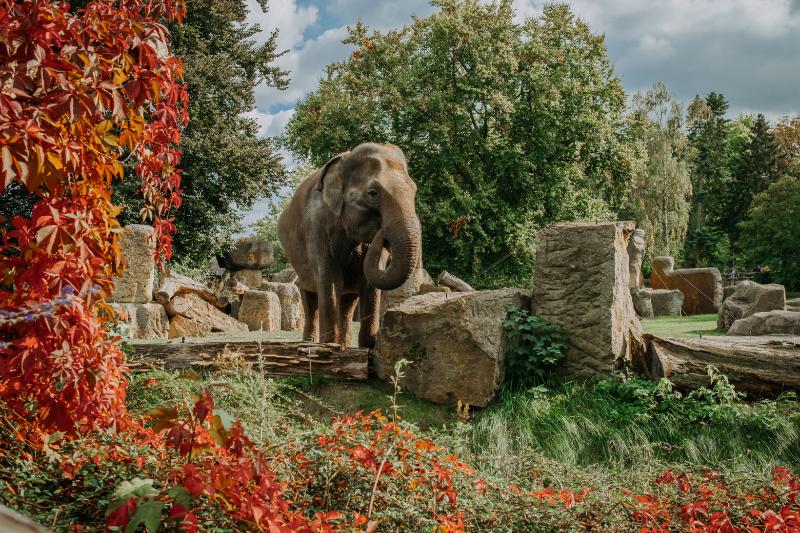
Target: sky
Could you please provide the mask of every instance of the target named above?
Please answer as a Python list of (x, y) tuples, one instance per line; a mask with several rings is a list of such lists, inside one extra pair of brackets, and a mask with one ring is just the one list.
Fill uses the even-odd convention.
[[(800, 112), (800, 0), (569, 0), (575, 13), (588, 23), (594, 32), (605, 34), (609, 58), (629, 93), (645, 90), (656, 81), (663, 81), (674, 96), (687, 104), (697, 94), (704, 95), (711, 91), (722, 92), (730, 102), (729, 115), (763, 112), (772, 122), (784, 115)], [(372, 29), (385, 30), (411, 23), (412, 15), (427, 16), (435, 10), (426, 0), (269, 0), (269, 12), (263, 13), (255, 0), (247, 0), (250, 10), (249, 21), (260, 25), (264, 40), (275, 27), (279, 32), (279, 49), (288, 51), (276, 61), (280, 67), (290, 72), (290, 86), (285, 92), (262, 86), (256, 89), (256, 109), (247, 114), (259, 120), (261, 135), (273, 136), (282, 134), (296, 103), (315, 88), (327, 64), (347, 58), (353, 49), (341, 43), (347, 34), (347, 27), (360, 19)], [(535, 0), (513, 0), (518, 18), (538, 15), (543, 2)], [(245, 216), (244, 224), (248, 225), (263, 215), (269, 200), (262, 200)], [(289, 167), (294, 162), (285, 154)]]

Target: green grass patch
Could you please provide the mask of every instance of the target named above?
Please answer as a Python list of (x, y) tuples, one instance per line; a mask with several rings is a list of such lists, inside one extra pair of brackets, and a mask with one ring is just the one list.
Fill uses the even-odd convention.
[(724, 335), (725, 332), (717, 329), (717, 314), (702, 314), (704, 315), (682, 316), (673, 317), (671, 316), (657, 317), (648, 319), (642, 319), (641, 322), (645, 332), (661, 337), (695, 338), (705, 336)]

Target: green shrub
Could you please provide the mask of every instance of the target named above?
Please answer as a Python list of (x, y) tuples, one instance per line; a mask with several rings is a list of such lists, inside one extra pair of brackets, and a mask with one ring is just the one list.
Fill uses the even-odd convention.
[(507, 317), (502, 323), (506, 333), (507, 344), (506, 363), (506, 383), (513, 387), (526, 388), (544, 382), (549, 376), (551, 371), (565, 356), (567, 335), (555, 325), (547, 322), (532, 314), (528, 310), (509, 305), (507, 309)]

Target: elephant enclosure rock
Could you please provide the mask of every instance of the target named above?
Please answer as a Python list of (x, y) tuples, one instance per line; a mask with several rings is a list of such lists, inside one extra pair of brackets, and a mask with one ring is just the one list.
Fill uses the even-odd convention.
[(688, 315), (708, 313), (717, 313), (722, 303), (724, 291), (721, 274), (717, 268), (694, 268), (673, 270), (675, 260), (671, 257), (654, 257), (652, 265), (651, 288), (656, 289), (680, 290), (684, 297), (682, 309), (683, 314)]
[(111, 301), (125, 303), (146, 303), (151, 302), (155, 279), (155, 258), (156, 240), (154, 228), (148, 225), (133, 224), (124, 227), (122, 234), (121, 243), (126, 266), (121, 276), (114, 279), (115, 287), (113, 291)]
[(299, 287), (293, 283), (289, 283), (267, 282), (262, 285), (262, 289), (268, 291), (275, 293), (279, 298), (281, 309), (281, 316), (280, 329), (286, 331), (292, 331), (302, 329), (304, 325), (304, 314), (301, 302), (301, 295)]
[(532, 312), (544, 320), (559, 326), (570, 336), (564, 371), (571, 376), (584, 376), (616, 370), (642, 352), (642, 328), (634, 309), (629, 286), (630, 267), (627, 249), (629, 237), (634, 233), (634, 222), (604, 222), (600, 223), (562, 223), (549, 226), (539, 233), (533, 287)]
[(271, 243), (252, 236), (253, 237), (239, 239), (235, 247), (224, 258), (222, 262), (227, 269), (233, 271), (243, 270), (247, 269), (252, 270), (260, 270), (270, 265), (273, 260), (273, 249)]
[(737, 284), (733, 293), (725, 300), (720, 308), (717, 325), (719, 329), (727, 331), (736, 320), (749, 317), (757, 313), (779, 310), (784, 310), (786, 305), (785, 290), (782, 285), (774, 284), (763, 285), (758, 283), (746, 280)]
[(123, 312), (127, 318), (123, 321), (129, 326), (128, 336), (133, 339), (152, 339), (167, 338), (169, 331), (169, 322), (167, 314), (163, 306), (157, 303), (146, 303), (142, 304), (126, 303), (112, 303), (111, 305), (115, 310)]
[(530, 305), (529, 292), (521, 289), (502, 289), (494, 291), (481, 291), (458, 293), (436, 292), (414, 296), (388, 309), (385, 314), (379, 331), (374, 362), (377, 375), (387, 380), (393, 376), (395, 363), (404, 358), (412, 363), (405, 368), (401, 386), (416, 395), (436, 403), (455, 404), (460, 401), (476, 406), (486, 406), (495, 395), (504, 378), (505, 354), (505, 336), (502, 322), (506, 315), (506, 306), (513, 305), (522, 308)]
[(756, 313), (751, 316), (737, 320), (732, 324), (727, 335), (736, 336), (753, 336), (776, 335), (800, 335), (800, 312), (781, 310), (775, 310), (773, 311)]
[(273, 292), (258, 290), (249, 290), (243, 295), (238, 313), (238, 319), (242, 322), (246, 324), (250, 331), (257, 331), (262, 330), (266, 332), (277, 331), (281, 330), (281, 304), (278, 295)]

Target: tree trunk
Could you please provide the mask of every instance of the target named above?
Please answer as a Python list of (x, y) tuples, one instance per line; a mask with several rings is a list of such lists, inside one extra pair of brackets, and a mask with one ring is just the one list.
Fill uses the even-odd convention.
[(713, 366), (739, 390), (758, 395), (773, 395), (785, 390), (800, 390), (800, 337), (783, 335), (750, 337), (716, 336), (694, 339), (661, 338), (646, 333), (644, 337), (647, 347), (645, 358), (638, 367), (649, 379), (667, 378), (680, 388), (690, 389), (709, 385), (708, 367)]
[(321, 376), (347, 381), (365, 381), (368, 376), (369, 349), (363, 348), (342, 348), (338, 345), (329, 345), (293, 342), (217, 342), (184, 342), (134, 344), (134, 354), (127, 363), (133, 370), (163, 367), (170, 369), (211, 368), (232, 364), (241, 359), (256, 370), (262, 368), (268, 377)]

